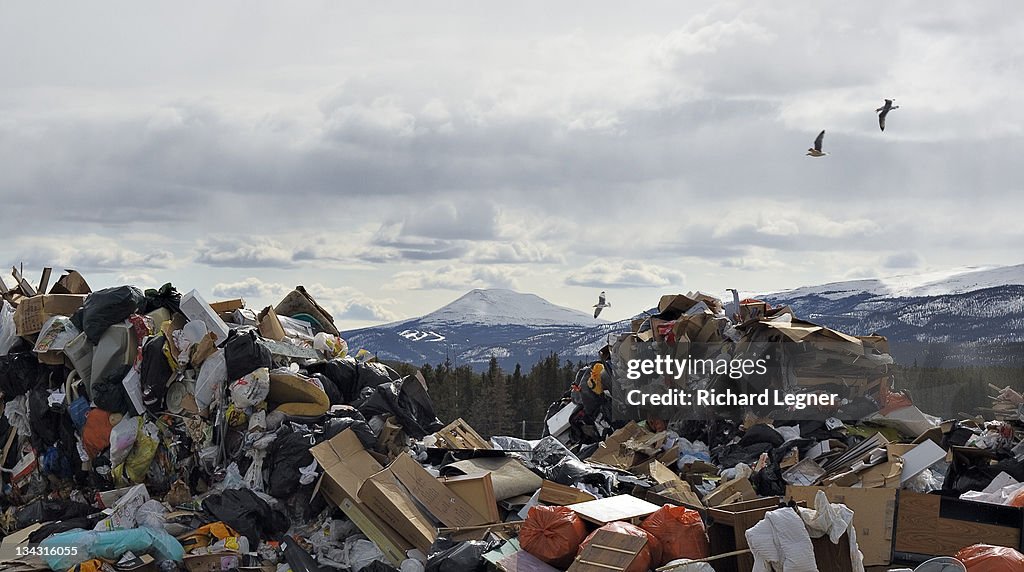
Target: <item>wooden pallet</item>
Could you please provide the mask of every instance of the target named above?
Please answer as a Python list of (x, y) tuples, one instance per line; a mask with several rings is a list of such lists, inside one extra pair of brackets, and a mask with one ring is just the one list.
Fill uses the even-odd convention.
[(481, 436), (467, 423), (461, 418), (459, 418), (434, 434), (438, 440), (440, 448), (451, 449), (491, 449), (490, 443)]

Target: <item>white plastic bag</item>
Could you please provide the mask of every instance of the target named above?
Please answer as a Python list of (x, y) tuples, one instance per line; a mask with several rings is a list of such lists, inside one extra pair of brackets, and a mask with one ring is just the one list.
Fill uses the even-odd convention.
[(15, 309), (4, 300), (0, 300), (0, 355), (6, 355), (18, 340), (14, 319)]
[(196, 382), (195, 393), (195, 398), (200, 411), (206, 411), (212, 403), (218, 403), (226, 382), (227, 372), (224, 350), (217, 350), (202, 363)]
[(231, 383), (230, 390), (231, 402), (237, 407), (243, 409), (254, 406), (266, 399), (270, 389), (269, 368), (262, 367)]
[(113, 427), (110, 434), (110, 459), (112, 467), (116, 467), (122, 464), (128, 456), (135, 444), (138, 432), (142, 424), (142, 418), (138, 417), (124, 416), (118, 424)]
[(51, 317), (44, 322), (40, 331), (33, 349), (34, 352), (41, 353), (54, 350), (63, 350), (71, 340), (75, 339), (81, 332), (77, 329), (68, 317), (56, 315)]
[(154, 499), (150, 499), (143, 504), (137, 511), (137, 517), (136, 521), (138, 526), (150, 528), (157, 530), (164, 530), (167, 510), (161, 502)]
[(371, 564), (375, 561), (384, 559), (384, 555), (377, 545), (370, 541), (365, 539), (358, 539), (355, 537), (351, 537), (345, 541), (345, 547), (347, 554), (347, 562), (349, 566), (354, 572), (358, 572)]
[(28, 401), (28, 395), (24, 394), (10, 399), (4, 406), (4, 414), (7, 419), (9, 424), (16, 429), (19, 436), (24, 437), (31, 437), (32, 433), (30, 423)]

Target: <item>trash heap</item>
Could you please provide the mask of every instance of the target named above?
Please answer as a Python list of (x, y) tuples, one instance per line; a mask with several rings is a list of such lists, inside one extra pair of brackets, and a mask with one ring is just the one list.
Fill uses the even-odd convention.
[[(703, 293), (662, 297), (656, 314), (637, 321), (580, 372), (564, 399), (552, 405), (542, 438), (483, 437), (460, 418), (446, 424), (437, 418), (421, 374), (401, 375), (363, 351), (350, 351), (329, 314), (300, 285), (278, 304), (255, 312), (240, 299), (208, 302), (195, 290), (180, 294), (170, 283), (152, 291), (123, 286), (93, 292), (79, 273), (68, 271), (48, 290), (49, 272), (34, 286), (15, 271), (13, 288), (0, 280), (0, 448), (0, 569), (20, 571), (369, 571), (658, 571), (851, 570), (945, 557), (976, 571), (1020, 569), (1024, 511), (1024, 455), (1019, 418), (942, 420), (926, 415), (892, 385), (885, 338), (848, 336), (796, 318), (791, 311), (751, 299), (727, 305)], [(786, 364), (763, 377), (740, 383), (765, 384), (790, 393), (842, 391), (842, 401), (816, 420), (775, 409), (726, 409), (722, 415), (679, 409), (678, 415), (623, 404), (628, 389), (677, 386), (688, 390), (722, 388), (737, 380), (715, 373), (675, 377), (627, 376), (629, 360), (669, 356), (767, 356)], [(1000, 390), (1000, 401), (1014, 401), (1014, 391)]]

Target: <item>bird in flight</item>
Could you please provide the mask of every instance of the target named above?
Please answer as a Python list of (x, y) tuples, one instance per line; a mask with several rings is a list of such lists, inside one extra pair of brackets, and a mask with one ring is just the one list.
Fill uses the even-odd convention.
[(829, 154), (822, 151), (822, 144), (825, 133), (824, 129), (817, 137), (814, 142), (814, 147), (809, 149), (806, 154), (806, 155), (814, 157), (819, 157), (824, 156)]
[(891, 110), (900, 108), (897, 106), (893, 106), (894, 99), (884, 99), (884, 105), (875, 111), (880, 114), (878, 115), (880, 129), (884, 132), (885, 126), (885, 120), (887, 115)]
[(595, 320), (601, 312), (603, 308), (610, 307), (611, 305), (610, 303), (606, 303), (606, 292), (602, 291), (599, 296), (598, 304), (593, 306), (595, 309), (594, 316)]

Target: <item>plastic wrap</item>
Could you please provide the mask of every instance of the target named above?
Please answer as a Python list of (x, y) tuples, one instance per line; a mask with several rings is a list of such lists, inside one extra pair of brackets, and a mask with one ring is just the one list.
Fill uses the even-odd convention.
[[(73, 530), (51, 536), (40, 543), (40, 547), (46, 549), (43, 559), (52, 570), (66, 570), (93, 557), (117, 561), (127, 551), (142, 553), (152, 552), (158, 561), (171, 560), (182, 562), (184, 553), (182, 546), (176, 539), (165, 532), (146, 528), (125, 529), (127, 530), (97, 531)], [(69, 554), (68, 546), (76, 548), (76, 554)]]

